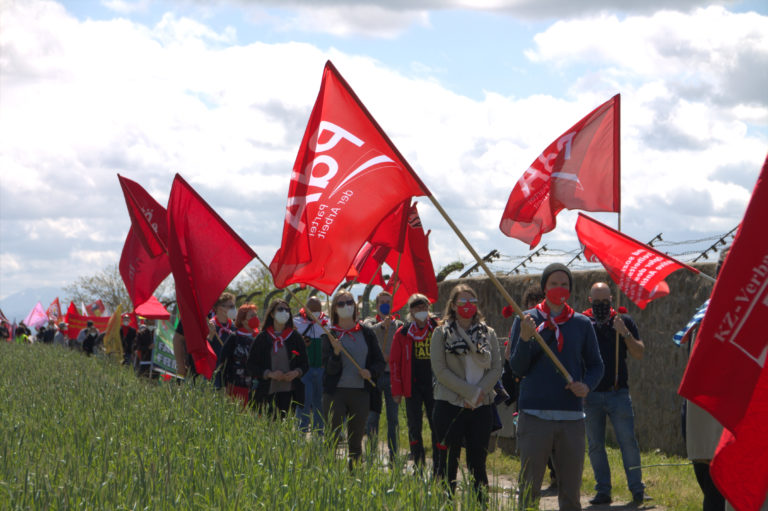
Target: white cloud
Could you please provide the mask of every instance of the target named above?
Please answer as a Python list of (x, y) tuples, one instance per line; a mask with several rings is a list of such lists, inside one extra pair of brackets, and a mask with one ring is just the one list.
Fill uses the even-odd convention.
[[(750, 92), (725, 102), (718, 94), (728, 79), (727, 52), (762, 56), (764, 40), (757, 32), (766, 17), (740, 17), (708, 8), (688, 15), (663, 13), (621, 21), (607, 16), (553, 25), (538, 37), (531, 58), (546, 64), (592, 63), (594, 69), (576, 79), (567, 99), (541, 95), (515, 98), (488, 91), (480, 101), (454, 93), (432, 78), (429, 69), (419, 65), (412, 76), (399, 74), (372, 58), (323, 49), (304, 43), (238, 45), (234, 29), (214, 29), (200, 21), (168, 13), (153, 27), (126, 20), (78, 21), (57, 4), (46, 2), (14, 2), (4, 12), (4, 29), (0, 33), (0, 168), (4, 196), (0, 204), (3, 244), (0, 260), (4, 293), (29, 285), (64, 284), (118, 260), (129, 222), (115, 174), (119, 172), (141, 183), (162, 205), (166, 202), (173, 174), (179, 171), (265, 260), (269, 260), (280, 242), (288, 177), (317, 91), (324, 62), (330, 58), (482, 256), (496, 247), (504, 254), (526, 252), (528, 247), (500, 235), (497, 225), (507, 197), (518, 177), (550, 142), (617, 90), (622, 92), (623, 187), (624, 221), (627, 231), (645, 240), (669, 226), (682, 233), (724, 232), (739, 221), (766, 150), (766, 139), (748, 128), (766, 122), (766, 104), (749, 100)], [(434, 230), (429, 240), (436, 269), (456, 259), (468, 262), (470, 257), (427, 199), (419, 199), (424, 228)], [(705, 57), (689, 57), (691, 65), (668, 51), (651, 26), (655, 23), (671, 31), (670, 19), (684, 28), (678, 39), (716, 57), (709, 68)], [(717, 14), (723, 21), (723, 30), (701, 43), (685, 28)], [(572, 213), (559, 218), (560, 229), (543, 240), (569, 248), (576, 247)], [(623, 35), (596, 53), (599, 30)], [(692, 72), (705, 87), (691, 93), (681, 86)], [(638, 58), (638, 67), (619, 58), (623, 51)], [(734, 33), (733, 20), (745, 23), (744, 33)]]
[(128, 14), (136, 12), (145, 12), (148, 10), (151, 0), (140, 0), (133, 2), (122, 0), (102, 0), (102, 5), (111, 10), (123, 14)]

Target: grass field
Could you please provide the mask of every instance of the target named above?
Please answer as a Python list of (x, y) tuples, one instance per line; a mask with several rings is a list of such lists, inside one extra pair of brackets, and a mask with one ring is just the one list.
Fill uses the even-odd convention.
[[(54, 346), (22, 346), (2, 343), (0, 351), (0, 509), (348, 509), (357, 510), (380, 509), (424, 510), (431, 509), (480, 509), (469, 491), (460, 491), (452, 502), (438, 485), (411, 472), (388, 469), (376, 460), (349, 472), (344, 460), (317, 438), (307, 439), (290, 423), (276, 423), (246, 412), (206, 385), (159, 384), (136, 378), (132, 372), (106, 359), (81, 354)], [(671, 509), (696, 509), (700, 506), (697, 488), (690, 467), (664, 467), (644, 472), (649, 491), (659, 505)], [(514, 479), (520, 466), (516, 459), (497, 452), (489, 458), (489, 470)], [(617, 478), (615, 493), (620, 496), (623, 480), (619, 452), (611, 450), (611, 463)], [(644, 453), (643, 464), (680, 463), (684, 460)], [(493, 491), (489, 507), (511, 509), (510, 500)], [(592, 494), (591, 469), (586, 466), (582, 492)], [(403, 417), (400, 445), (407, 446)]]

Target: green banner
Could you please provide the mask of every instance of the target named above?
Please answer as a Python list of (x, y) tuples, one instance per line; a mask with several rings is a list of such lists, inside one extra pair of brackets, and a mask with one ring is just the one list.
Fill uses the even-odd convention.
[(160, 369), (171, 373), (176, 374), (177, 370), (176, 362), (173, 349), (173, 337), (175, 330), (174, 324), (169, 321), (162, 320), (157, 322), (157, 326), (152, 357), (153, 365)]

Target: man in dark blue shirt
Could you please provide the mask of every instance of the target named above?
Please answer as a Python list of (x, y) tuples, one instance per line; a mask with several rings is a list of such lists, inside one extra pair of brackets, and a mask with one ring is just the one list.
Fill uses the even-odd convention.
[(590, 318), (597, 336), (601, 357), (605, 366), (604, 376), (596, 388), (586, 397), (585, 408), (589, 458), (595, 475), (597, 493), (589, 502), (594, 505), (611, 503), (611, 479), (610, 468), (605, 450), (606, 418), (610, 418), (620, 448), (628, 486), (635, 504), (642, 504), (645, 498), (638, 443), (634, 431), (634, 416), (628, 388), (627, 353), (639, 360), (643, 357), (644, 346), (635, 323), (629, 315), (617, 313), (612, 307), (612, 297), (610, 288), (605, 282), (597, 282), (592, 286), (589, 299), (592, 306), (583, 313)]

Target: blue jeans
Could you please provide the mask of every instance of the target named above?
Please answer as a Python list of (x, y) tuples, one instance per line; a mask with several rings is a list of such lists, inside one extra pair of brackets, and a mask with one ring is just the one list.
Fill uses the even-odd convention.
[(591, 392), (587, 395), (585, 404), (587, 437), (589, 458), (593, 468), (596, 482), (595, 490), (599, 493), (611, 494), (611, 479), (610, 468), (605, 449), (606, 423), (606, 417), (610, 418), (620, 448), (629, 491), (633, 494), (644, 491), (645, 486), (642, 481), (642, 472), (640, 468), (632, 468), (641, 466), (639, 447), (634, 430), (634, 417), (631, 400), (628, 389), (620, 389), (616, 391), (598, 392)]
[[(398, 404), (393, 401), (391, 390), (390, 373), (386, 372), (379, 378), (377, 385), (383, 394), (387, 421), (387, 435), (390, 457), (397, 453), (398, 445), (397, 433), (398, 423)], [(366, 430), (370, 438), (375, 437), (378, 433), (380, 414), (372, 411), (368, 415)]]
[(300, 430), (304, 432), (308, 432), (310, 428), (310, 413), (312, 413), (314, 429), (321, 433), (323, 432), (322, 397), (322, 382), (324, 370), (321, 366), (314, 368), (309, 368), (308, 372), (301, 379), (304, 384), (305, 392), (304, 406), (298, 409)]

